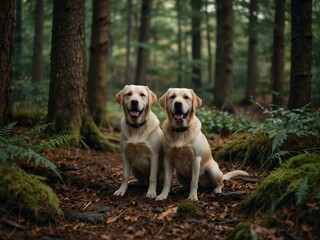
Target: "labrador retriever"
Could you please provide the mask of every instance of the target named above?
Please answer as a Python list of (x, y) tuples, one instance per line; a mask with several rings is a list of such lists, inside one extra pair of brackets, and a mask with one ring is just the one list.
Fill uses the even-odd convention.
[(157, 183), (163, 183), (163, 150), (162, 145), (163, 135), (158, 118), (156, 116), (151, 110), (151, 106), (157, 102), (157, 97), (147, 86), (133, 85), (126, 85), (121, 91), (116, 94), (116, 99), (122, 106), (124, 114), (121, 120), (120, 146), (122, 153), (122, 158), (123, 176), (121, 185), (114, 195), (123, 196), (127, 190), (130, 171), (132, 168), (132, 173), (139, 182), (149, 187), (145, 196), (152, 198), (156, 198), (156, 191)]
[(218, 164), (214, 160), (212, 156), (210, 146), (205, 136), (201, 131), (201, 123), (195, 114), (196, 110), (202, 105), (202, 100), (196, 95), (192, 89), (180, 88), (170, 88), (159, 100), (160, 104), (165, 110), (167, 114), (167, 118), (164, 122), (162, 128), (164, 136), (164, 182), (163, 188), (161, 194), (157, 196), (156, 200), (162, 200), (166, 199), (169, 193), (174, 168), (175, 169), (178, 182), (185, 186), (190, 186), (190, 193), (188, 199), (196, 201), (198, 198), (197, 193), (199, 185), (206, 188), (214, 186), (214, 192), (219, 194), (224, 185), (222, 180), (228, 180), (233, 177), (240, 175), (246, 176), (249, 174), (244, 171), (237, 170), (224, 174), (220, 170)]

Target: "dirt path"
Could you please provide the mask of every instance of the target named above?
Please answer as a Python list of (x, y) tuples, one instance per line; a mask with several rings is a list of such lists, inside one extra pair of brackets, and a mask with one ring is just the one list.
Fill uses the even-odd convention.
[[(195, 218), (185, 220), (175, 219), (175, 213), (179, 204), (187, 199), (188, 191), (180, 190), (174, 180), (173, 189), (167, 201), (159, 202), (145, 197), (146, 188), (134, 186), (129, 187), (125, 196), (121, 197), (113, 196), (114, 191), (118, 188), (121, 181), (121, 163), (120, 154), (106, 153), (89, 150), (77, 149), (73, 150), (61, 150), (48, 157), (59, 166), (65, 180), (65, 184), (54, 184), (50, 183), (61, 200), (61, 206), (65, 213), (66, 219), (58, 219), (49, 213), (42, 214), (40, 222), (33, 224), (6, 212), (1, 218), (0, 231), (0, 239), (124, 239), (225, 239), (234, 229), (236, 225), (245, 220), (249, 220), (250, 216), (246, 216), (238, 212), (239, 202), (245, 197), (247, 193), (255, 189), (258, 184), (265, 176), (266, 172), (258, 172), (249, 168), (244, 170), (249, 171), (250, 177), (246, 178), (239, 178), (226, 183), (222, 195), (215, 195), (208, 191), (199, 191), (199, 200), (196, 204), (198, 212)], [(224, 163), (219, 165), (224, 172), (240, 167), (230, 163)], [(14, 228), (13, 224), (19, 226)]]

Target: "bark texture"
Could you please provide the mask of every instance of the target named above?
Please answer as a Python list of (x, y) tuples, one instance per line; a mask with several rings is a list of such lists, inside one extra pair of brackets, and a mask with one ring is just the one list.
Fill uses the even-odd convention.
[(12, 65), (13, 43), (13, 35), (14, 15), (15, 1), (0, 0), (0, 127), (4, 126), (11, 122), (12, 118), (11, 107), (12, 103), (11, 94), (12, 72)]

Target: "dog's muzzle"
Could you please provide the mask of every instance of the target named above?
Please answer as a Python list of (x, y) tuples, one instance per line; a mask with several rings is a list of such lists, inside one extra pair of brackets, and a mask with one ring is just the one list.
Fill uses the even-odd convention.
[(140, 110), (139, 109), (139, 102), (135, 100), (132, 100), (130, 103), (130, 108), (129, 106), (128, 111), (131, 117), (133, 118), (137, 118), (142, 114), (144, 109)]
[(185, 114), (183, 111), (182, 104), (181, 102), (175, 102), (174, 105), (174, 113), (173, 111), (172, 115), (175, 120), (181, 120), (186, 118), (188, 114), (188, 110)]

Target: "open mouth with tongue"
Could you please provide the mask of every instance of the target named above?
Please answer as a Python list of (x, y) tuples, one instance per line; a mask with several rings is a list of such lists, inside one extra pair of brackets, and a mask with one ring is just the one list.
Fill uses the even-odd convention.
[(178, 112), (178, 111), (174, 113), (172, 113), (173, 118), (176, 120), (181, 120), (186, 118), (188, 114), (188, 112), (186, 113)]
[(142, 113), (144, 109), (143, 109), (140, 111), (136, 109), (128, 109), (128, 111), (131, 117), (134, 118), (138, 118)]

